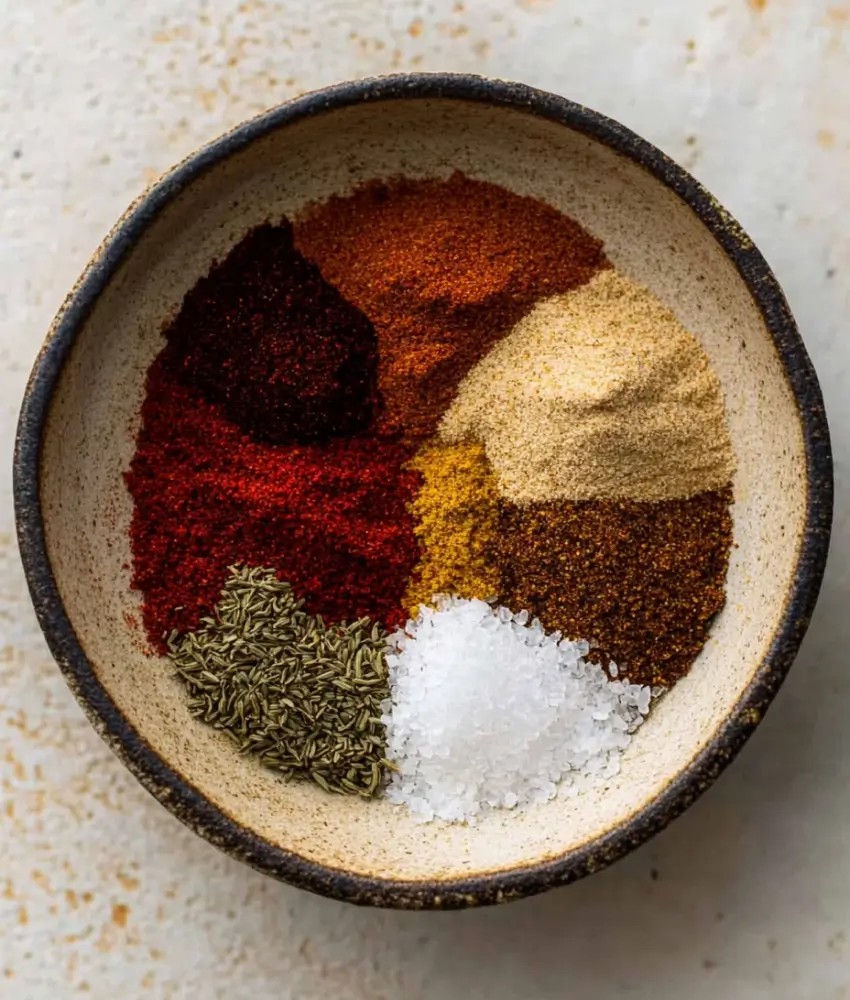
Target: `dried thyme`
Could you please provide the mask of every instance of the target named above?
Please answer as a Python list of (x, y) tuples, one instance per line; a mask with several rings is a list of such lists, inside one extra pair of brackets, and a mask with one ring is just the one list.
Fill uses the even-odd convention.
[(244, 754), (250, 754), (288, 776), (312, 780), (327, 792), (373, 796), (384, 783), (386, 737), (381, 718), (383, 701), (389, 697), (385, 651), (386, 632), (369, 618), (326, 626), (321, 617), (307, 614), (288, 583), (277, 580), (273, 569), (232, 567), (213, 616), (202, 619), (199, 629), (182, 634), (173, 631), (167, 639), (168, 652), (189, 692), (191, 715), (229, 734)]

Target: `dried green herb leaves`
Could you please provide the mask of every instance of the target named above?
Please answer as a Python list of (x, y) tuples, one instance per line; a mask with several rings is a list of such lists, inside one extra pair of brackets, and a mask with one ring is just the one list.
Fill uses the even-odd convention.
[(173, 631), (167, 641), (169, 654), (189, 690), (191, 715), (231, 735), (241, 752), (259, 757), (265, 764), (289, 776), (310, 779), (326, 791), (372, 797), (382, 786), (387, 766), (381, 702), (389, 698), (384, 630), (367, 618), (326, 627), (321, 617), (308, 615), (288, 584), (277, 579), (272, 569), (232, 567), (213, 617), (203, 618), (199, 629), (181, 635)]

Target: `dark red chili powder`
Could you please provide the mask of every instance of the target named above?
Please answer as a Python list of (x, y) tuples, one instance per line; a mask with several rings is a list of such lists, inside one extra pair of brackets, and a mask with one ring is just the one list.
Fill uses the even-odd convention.
[(137, 451), (125, 480), (135, 502), (131, 539), (134, 562), (133, 585), (144, 593), (143, 620), (150, 640), (162, 651), (162, 635), (174, 628), (183, 631), (196, 627), (217, 601), (230, 564), (239, 562), (275, 567), (312, 611), (334, 621), (368, 615), (392, 627), (404, 620), (403, 594), (419, 554), (407, 505), (418, 485), (417, 475), (402, 468), (409, 454), (399, 442), (363, 436), (304, 446), (275, 446), (249, 439), (226, 417), (223, 406), (208, 401), (178, 378), (176, 353), (171, 345), (162, 352), (149, 371)]
[(174, 349), (173, 360), (185, 382), (200, 388), (208, 399), (221, 403), (226, 414), (255, 438), (280, 444), (318, 442), (364, 431), (371, 423), (379, 403), (377, 388), (377, 341), (372, 323), (323, 278), (317, 267), (294, 249), (291, 225), (285, 221), (279, 226), (263, 225), (253, 230), (187, 294), (179, 313), (165, 334)]

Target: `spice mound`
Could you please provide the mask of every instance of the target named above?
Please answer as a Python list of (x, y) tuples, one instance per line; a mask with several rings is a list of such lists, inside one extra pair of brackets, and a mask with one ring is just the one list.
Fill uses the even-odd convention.
[(500, 594), (511, 606), (527, 608), (550, 627), (594, 640), (594, 658), (614, 660), (633, 682), (667, 687), (686, 673), (707, 640), (710, 623), (722, 608), (725, 598), (723, 585), (731, 542), (730, 489), (663, 503), (639, 501), (557, 501), (519, 506), (502, 501), (499, 524), (500, 565), (504, 567)]
[(482, 442), (505, 497), (520, 504), (559, 499), (631, 498), (637, 500), (680, 499), (723, 487), (731, 481), (734, 463), (719, 383), (702, 348), (665, 306), (646, 289), (610, 269), (573, 292), (543, 300), (466, 376), (440, 426), (441, 437), (450, 442), (472, 439)]
[(481, 601), (445, 597), (436, 602), (436, 609), (422, 607), (416, 620), (392, 637), (396, 651), (387, 656), (392, 691), (391, 710), (382, 718), (387, 728), (388, 754), (396, 765), (387, 794), (391, 801), (404, 804), (421, 820), (471, 821), (488, 807), (512, 808), (575, 793), (577, 777), (609, 778), (618, 773), (620, 756), (650, 708), (650, 688), (610, 680), (601, 667), (586, 660), (588, 644), (562, 639), (560, 633), (546, 634), (536, 619), (529, 623), (527, 610), (514, 615), (505, 607), (492, 607)]
[(242, 753), (324, 792), (386, 798), (424, 820), (471, 823), (489, 810), (531, 807), (611, 781), (657, 690), (669, 687), (694, 665), (723, 606), (731, 546), (733, 457), (720, 384), (703, 349), (665, 304), (610, 266), (598, 239), (551, 205), (457, 173), (445, 179), (390, 178), (365, 184), (251, 231), (188, 292), (147, 375), (135, 453), (124, 478), (133, 501), (131, 585), (141, 593), (143, 622), (154, 651), (170, 657), (187, 690), (190, 714), (233, 739)]
[(291, 225), (284, 224), (259, 226), (190, 291), (166, 335), (175, 352), (175, 362), (185, 382), (201, 390), (209, 401), (219, 403), (233, 422), (256, 439), (280, 444), (305, 443), (366, 431), (378, 409), (376, 332), (369, 320), (324, 279), (319, 269), (294, 249)]
[(379, 385), (385, 404), (381, 430), (416, 441), (431, 435), (465, 373), (542, 297), (581, 285), (607, 264), (600, 242), (569, 218), (544, 203), (456, 173), (447, 180), (399, 178), (368, 183), (349, 194), (312, 207), (295, 223), (296, 245), (346, 297), (373, 321), (379, 342)]
[(254, 754), (265, 764), (290, 776), (307, 778), (326, 791), (353, 793), (368, 797), (375, 794), (383, 782), (385, 740), (380, 706), (389, 696), (383, 628), (367, 619), (327, 627), (320, 617), (307, 614), (287, 583), (279, 581), (272, 569), (233, 567), (213, 616), (205, 619), (198, 631), (170, 635), (167, 650), (190, 693), (189, 710), (195, 716), (232, 736), (242, 752)]
[(499, 498), (492, 472), (481, 445), (473, 442), (454, 445), (436, 444), (423, 447), (409, 465), (421, 475), (421, 485), (410, 506), (416, 525), (414, 530), (423, 556), (415, 569), (406, 597), (406, 605), (414, 615), (420, 604), (428, 602), (437, 593), (460, 593), (469, 597), (486, 598), (499, 592), (500, 574), (498, 564)]
[(209, 403), (197, 389), (185, 386), (170, 344), (160, 355), (149, 372), (137, 448), (126, 481), (134, 502), (131, 536), (134, 586), (144, 592), (143, 620), (151, 642), (161, 651), (166, 633), (196, 628), (202, 615), (211, 613), (231, 564), (270, 565), (305, 598), (311, 611), (334, 621), (368, 616), (391, 628), (407, 619), (404, 596), (420, 554), (408, 505), (416, 493), (419, 475), (406, 467), (409, 453), (398, 441), (364, 435), (305, 446), (274, 446), (248, 438), (227, 416), (222, 406)]

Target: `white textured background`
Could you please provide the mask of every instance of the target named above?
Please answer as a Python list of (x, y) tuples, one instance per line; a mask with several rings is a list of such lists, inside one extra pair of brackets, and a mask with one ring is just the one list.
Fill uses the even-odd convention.
[[(850, 408), (850, 5), (826, 0), (320, 0), (143, 0), (1, 0), (0, 25), (0, 639), (0, 997), (15, 1000), (116, 997), (387, 1000), (584, 1000), (588, 998), (837, 1000), (850, 997), (850, 608), (848, 604), (848, 412)], [(15, 549), (9, 471), (17, 407), (32, 360), (55, 311), (102, 236), (133, 197), (162, 170), (233, 123), (297, 93), (346, 78), (411, 69), (472, 71), (521, 80), (580, 100), (629, 124), (691, 169), (750, 230), (783, 281), (825, 388), (837, 462), (837, 514), (828, 579), (804, 651), (764, 725), (720, 783), (668, 831), (612, 869), (565, 890), (504, 908), (446, 915), (362, 911), (297, 892), (254, 874), (195, 838), (139, 788), (91, 731), (48, 656), (31, 612)]]

